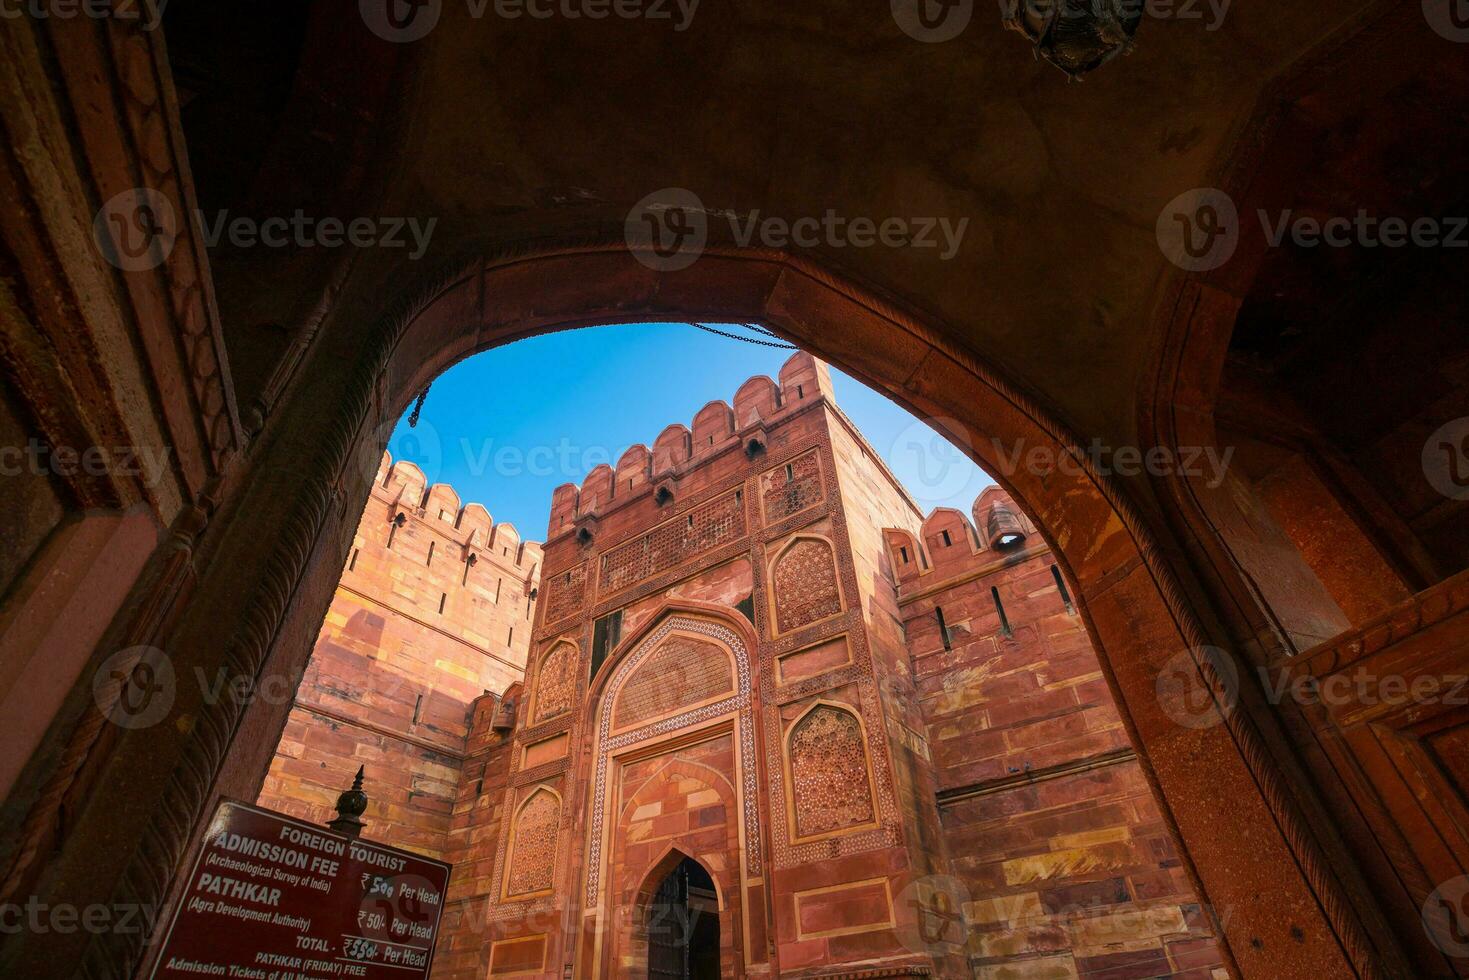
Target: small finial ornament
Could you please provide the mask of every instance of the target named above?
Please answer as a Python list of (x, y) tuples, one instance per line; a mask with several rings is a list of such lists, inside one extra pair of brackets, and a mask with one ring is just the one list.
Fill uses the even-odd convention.
[(362, 789), (364, 777), (365, 766), (361, 766), (358, 771), (351, 788), (339, 795), (336, 805), (337, 817), (327, 823), (328, 827), (338, 833), (351, 838), (359, 837), (366, 824), (360, 818), (365, 811), (368, 804), (368, 798)]

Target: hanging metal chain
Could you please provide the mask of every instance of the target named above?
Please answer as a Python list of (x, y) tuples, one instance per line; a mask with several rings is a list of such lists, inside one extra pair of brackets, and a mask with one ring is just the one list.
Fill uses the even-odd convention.
[[(702, 323), (690, 321), (689, 325), (716, 335), (752, 344), (790, 350), (799, 349), (793, 345), (784, 342), (768, 341), (749, 337), (717, 329)], [(741, 323), (741, 325), (753, 328), (771, 337), (777, 336), (769, 331), (754, 325)]]
[(430, 382), (419, 394), (414, 408), (409, 417), (408, 422), (410, 428), (416, 428), (422, 411), (431, 386)]

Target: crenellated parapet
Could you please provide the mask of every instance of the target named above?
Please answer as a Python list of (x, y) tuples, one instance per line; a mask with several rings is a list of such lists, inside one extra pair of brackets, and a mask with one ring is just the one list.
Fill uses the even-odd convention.
[(642, 494), (676, 495), (678, 480), (699, 465), (737, 447), (753, 454), (765, 451), (767, 429), (775, 423), (822, 400), (834, 403), (829, 367), (806, 352), (796, 352), (782, 365), (776, 381), (765, 375), (749, 378), (737, 388), (732, 405), (724, 400), (711, 401), (697, 412), (689, 424), (675, 423), (662, 430), (650, 447), (638, 443), (624, 452), (614, 468), (605, 464), (595, 467), (580, 484), (564, 483), (553, 491), (547, 538), (551, 539), (580, 528), (591, 534), (597, 518), (613, 507)]
[(901, 528), (887, 528), (883, 532), (899, 584), (906, 585), (931, 575), (938, 581), (980, 565), (1028, 557), (1044, 545), (1034, 524), (1002, 487), (990, 486), (977, 496), (968, 514), (958, 508), (942, 507), (932, 509), (922, 523), (919, 536)]
[(477, 502), (464, 503), (453, 487), (445, 483), (429, 483), (421, 468), (407, 459), (395, 461), (386, 451), (381, 459), (364, 523), (368, 522), (371, 509), (375, 506), (387, 522), (402, 526), (408, 522), (419, 522), (458, 544), (462, 550), (461, 558), (493, 556), (498, 564), (514, 570), (529, 580), (538, 576), (542, 561), (541, 543), (525, 540), (512, 522), (496, 522), (485, 506)]

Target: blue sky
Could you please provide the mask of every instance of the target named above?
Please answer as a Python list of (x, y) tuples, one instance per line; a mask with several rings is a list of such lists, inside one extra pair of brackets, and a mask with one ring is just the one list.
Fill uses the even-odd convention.
[[(465, 359), (435, 380), (417, 429), (409, 429), (405, 413), (388, 446), (395, 459), (408, 458), (423, 467), (430, 481), (451, 483), (464, 502), (482, 502), (496, 521), (510, 521), (530, 540), (544, 538), (552, 489), (565, 482), (577, 483), (601, 461), (615, 465), (623, 450), (636, 443), (650, 444), (671, 423), (691, 424), (694, 414), (712, 399), (732, 401), (735, 390), (749, 377), (765, 373), (773, 378), (792, 352), (721, 338), (685, 324), (604, 325), (527, 339)], [(904, 409), (854, 379), (833, 370), (836, 400), (925, 510), (938, 506), (968, 507), (990, 479), (968, 459)], [(725, 326), (732, 331), (760, 338), (745, 328)]]

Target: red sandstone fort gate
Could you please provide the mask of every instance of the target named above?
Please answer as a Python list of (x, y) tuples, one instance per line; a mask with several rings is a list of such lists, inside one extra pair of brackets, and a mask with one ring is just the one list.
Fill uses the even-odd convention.
[[(1441, 702), (1403, 709), (1371, 690), (1330, 706), (1271, 702), (1258, 675), (1327, 680), (1350, 672), (1440, 683), (1463, 671), (1465, 502), (1427, 480), (1432, 436), (1465, 416), (1460, 308), (1448, 255), (1380, 269), (1382, 257), (1343, 252), (1329, 269), (1247, 230), (1235, 262), (1199, 274), (1168, 267), (1148, 229), (1169, 199), (1220, 184), (1247, 215), (1257, 209), (1453, 211), (1465, 48), (1428, 19), (1440, 6), (1346, 1), (1311, 8), (1258, 7), (1208, 36), (1173, 25), (1097, 85), (1048, 91), (981, 34), (920, 56), (865, 20), (839, 43), (769, 7), (726, 13), (710, 33), (770, 54), (768, 87), (650, 33), (508, 33), (458, 17), (417, 49), (362, 35), (351, 4), (319, 5), (289, 40), (204, 92), (270, 92), (269, 107), (195, 99), (187, 134), (175, 72), (198, 39), (115, 18), (7, 20), (0, 35), (6, 431), (54, 445), (168, 448), (174, 460), (153, 483), (132, 472), (24, 472), (6, 486), (24, 519), (7, 543), (0, 654), (6, 669), (6, 899), (75, 907), (167, 909), (217, 798), (254, 796), (290, 709), (181, 691), (164, 725), (112, 726), (90, 683), (111, 657), (144, 645), (166, 649), (178, 668), (245, 681), (301, 672), (344, 567), (386, 432), (426, 382), (459, 357), (536, 332), (634, 319), (757, 321), (935, 419), (995, 472), (1054, 550), (1166, 833), (1213, 923), (1224, 968), (1245, 977), (1398, 977), (1464, 972), (1420, 913), (1467, 869), (1463, 710)], [(946, 267), (904, 253), (764, 250), (715, 241), (687, 271), (651, 270), (627, 250), (621, 223), (639, 197), (678, 180), (697, 185), (714, 207), (780, 207), (817, 215), (836, 197), (854, 213), (886, 214), (895, 185), (981, 213), (993, 233)], [(187, 217), (199, 202), (286, 212), (319, 198), (351, 215), (432, 209), (457, 220), (422, 267), (358, 250), (270, 255), (208, 252), (192, 219), (158, 265), (120, 270), (89, 245), (88, 228), (106, 201), (142, 186)], [(6, 939), (3, 965), (17, 975), (128, 976), (144, 959), (147, 935), (120, 930), (27, 932)], [(1245, 459), (1214, 488), (1177, 473), (1118, 476), (1085, 464), (1062, 471), (1003, 470), (1018, 445), (1080, 460), (1093, 437), (1115, 446), (1240, 448)], [(765, 947), (861, 949), (822, 921), (823, 894), (784, 879), (766, 833), (766, 901), (791, 903), (766, 921), (809, 925)], [(1158, 698), (1158, 680), (1183, 656), (1192, 685), (1224, 703), (1217, 725), (1181, 726)], [(883, 827), (881, 753), (899, 775), (891, 718), (879, 738), (861, 699), (827, 698), (865, 726), (879, 829)], [(754, 604), (772, 658), (828, 620), (779, 629), (780, 607)], [(774, 577), (763, 526), (750, 525), (752, 584)], [(518, 810), (544, 838), (556, 796), (549, 786)], [(872, 581), (837, 578), (835, 622)], [(791, 724), (760, 690), (764, 744)], [(838, 884), (874, 883), (853, 905), (880, 906), (885, 868)], [(1234, 700), (1210, 646), (1246, 670)], [(851, 51), (862, 51), (882, 74), (856, 88)], [(798, 811), (763, 815), (804, 847)], [(837, 558), (884, 554), (825, 534)], [(591, 652), (584, 630), (570, 641), (587, 679)], [(758, 949), (744, 904), (738, 948)], [(676, 171), (666, 162), (672, 129), (685, 146)], [(842, 654), (811, 647), (808, 666)], [(577, 527), (609, 543), (617, 529)], [(256, 10), (231, 25), (262, 27)]]

